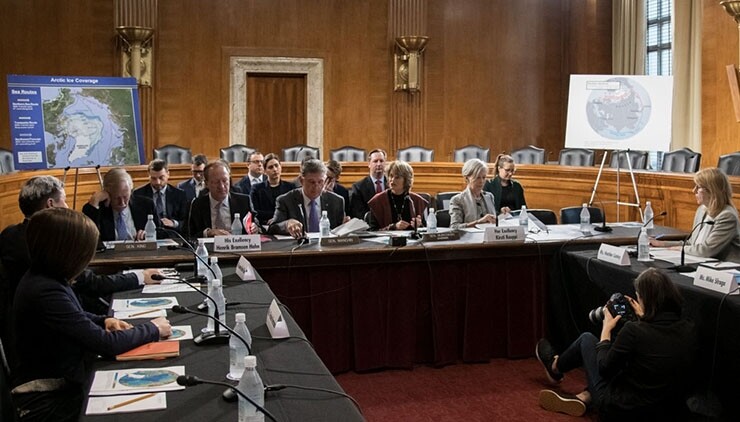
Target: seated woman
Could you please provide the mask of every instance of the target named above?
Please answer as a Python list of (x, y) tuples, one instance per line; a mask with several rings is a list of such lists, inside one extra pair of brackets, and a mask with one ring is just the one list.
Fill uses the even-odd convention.
[[(696, 212), (692, 227), (694, 231), (686, 242), (685, 252), (691, 255), (715, 258), (723, 261), (740, 262), (740, 223), (738, 219), (738, 212), (732, 201), (732, 188), (728, 178), (719, 168), (706, 168), (697, 172), (694, 176), (694, 193), (699, 206)], [(682, 241), (662, 241), (651, 239), (651, 246), (681, 248)]]
[(472, 227), (477, 224), (488, 223), (495, 223), (496, 221), (494, 196), (490, 192), (486, 192), (482, 190), (488, 174), (488, 167), (486, 163), (479, 159), (471, 159), (464, 164), (462, 170), (462, 174), (467, 183), (466, 189), (462, 192), (452, 197), (450, 201), (449, 211), (450, 217), (450, 228), (457, 229), (467, 227)]
[(522, 206), (526, 206), (522, 185), (512, 178), (515, 172), (515, 164), (512, 156), (501, 154), (497, 156), (495, 167), (496, 177), (485, 183), (484, 190), (493, 194), (495, 203), (496, 214), (509, 213), (513, 210), (520, 210)]
[(626, 297), (637, 319), (626, 322), (613, 337), (612, 332), (621, 318), (613, 315), (605, 306), (600, 341), (589, 332), (583, 334), (558, 357), (547, 340), (541, 339), (536, 346), (536, 355), (542, 364), (551, 383), (558, 383), (568, 371), (581, 367), (585, 370), (588, 385), (585, 390), (574, 396), (549, 390), (541, 390), (539, 397), (540, 404), (544, 409), (577, 416), (584, 415), (588, 406), (598, 411), (602, 420), (679, 420), (675, 412), (681, 412), (690, 381), (698, 345), (694, 324), (681, 318), (682, 300), (680, 293), (671, 280), (658, 269), (650, 268), (641, 273), (634, 281), (636, 299)]
[(281, 165), (279, 157), (275, 154), (271, 153), (265, 156), (264, 161), (265, 173), (267, 177), (265, 181), (252, 187), (250, 194), (257, 219), (261, 225), (268, 226), (272, 221), (275, 209), (277, 197), (294, 189), (295, 187), (292, 183), (281, 180)]
[(31, 262), (29, 270), (21, 280), (16, 292), (13, 308), (15, 344), (17, 361), (13, 369), (13, 400), (21, 421), (30, 420), (78, 421), (84, 397), (84, 388), (89, 379), (88, 369), (97, 355), (114, 356), (146, 343), (153, 342), (172, 334), (170, 325), (166, 318), (158, 318), (135, 327), (123, 321), (92, 314), (83, 311), (70, 284), (86, 267), (95, 253), (99, 234), (95, 223), (81, 213), (65, 208), (50, 208), (35, 213), (28, 223), (27, 238)]
[(385, 191), (377, 194), (367, 203), (370, 209), (368, 223), (371, 230), (411, 230), (415, 227), (420, 227), (424, 221), (422, 217), (428, 205), (427, 201), (420, 196), (410, 191), (413, 181), (413, 169), (408, 163), (399, 160), (390, 163), (386, 170), (389, 188)]

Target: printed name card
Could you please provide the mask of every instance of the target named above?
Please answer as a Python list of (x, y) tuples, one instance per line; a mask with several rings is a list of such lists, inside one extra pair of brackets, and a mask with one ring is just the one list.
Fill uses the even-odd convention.
[(459, 240), (460, 236), (459, 231), (442, 231), (444, 232), (426, 233), (424, 234), (422, 239), (424, 242), (445, 241), (452, 241)]
[(236, 269), (236, 273), (239, 278), (244, 281), (251, 281), (256, 280), (256, 273), (251, 263), (243, 256), (241, 256), (237, 264)]
[(603, 243), (602, 243), (599, 249), (597, 258), (600, 260), (621, 266), (626, 266), (630, 265), (630, 261), (627, 249)]
[(238, 235), (216, 236), (214, 238), (214, 252), (230, 253), (235, 252), (242, 252), (261, 251), (261, 246), (260, 235), (255, 234), (253, 235)]
[(332, 236), (330, 237), (322, 237), (320, 240), (320, 246), (337, 246), (352, 245), (359, 244), (359, 236)]
[(484, 243), (501, 242), (508, 242), (523, 243), (525, 240), (524, 226), (495, 227), (489, 227), (491, 226), (485, 228), (484, 239)]
[(729, 294), (734, 295), (738, 294), (738, 284), (735, 279), (735, 275), (729, 272), (719, 271), (708, 268), (703, 266), (699, 266), (694, 277), (694, 285), (718, 292), (724, 294)]
[(134, 242), (130, 242), (116, 243), (114, 249), (119, 251), (124, 250), (155, 250), (159, 247), (156, 241), (136, 241)]
[(266, 324), (271, 334), (272, 338), (284, 338), (289, 337), (289, 333), (287, 325), (282, 315), (280, 308), (275, 299), (273, 299), (268, 311), (266, 319)]

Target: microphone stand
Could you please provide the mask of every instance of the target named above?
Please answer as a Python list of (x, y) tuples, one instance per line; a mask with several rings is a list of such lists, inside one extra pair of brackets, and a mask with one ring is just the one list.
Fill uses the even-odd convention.
[[(302, 221), (301, 220), (302, 226), (302, 233), (301, 237), (297, 239), (297, 243), (300, 247), (300, 245), (309, 244), (310, 240), (306, 234), (307, 221), (305, 215), (303, 208), (303, 204), (299, 202), (298, 207)], [(302, 194), (301, 199), (302, 201)]]
[[(199, 315), (204, 315), (218, 322), (213, 333), (210, 332), (202, 333), (193, 339), (194, 343), (198, 345), (224, 344), (228, 342), (230, 334), (222, 332), (219, 327), (224, 326), (219, 319), (220, 316), (218, 308), (214, 299), (209, 295), (197, 288), (185, 279), (172, 277), (155, 277), (156, 274), (151, 277), (156, 280), (163, 279), (169, 279), (184, 283), (199, 293), (212, 302), (214, 309), (214, 316), (203, 313), (196, 313)], [(173, 311), (177, 313), (185, 313), (175, 311), (173, 307)], [(231, 332), (228, 328), (226, 331)]]
[[(603, 217), (601, 226), (595, 226), (594, 229), (595, 231), (603, 233), (608, 233), (612, 232), (612, 228), (606, 225), (606, 217), (605, 208), (603, 203), (598, 196), (595, 186), (593, 192), (598, 200), (600, 205), (600, 210), (602, 213), (602, 217)], [(589, 207), (591, 204), (589, 202)], [(602, 165), (603, 167), (603, 162)]]
[(204, 380), (194, 376), (182, 375), (177, 377), (176, 382), (182, 386), (192, 386), (200, 384), (210, 384), (214, 385), (225, 386), (230, 389), (227, 391), (232, 391), (245, 399), (257, 409), (274, 422), (278, 420), (268, 411), (263, 407), (256, 403), (250, 398), (232, 385), (225, 382), (214, 381), (208, 380)]
[(703, 220), (694, 226), (689, 234), (682, 240), (680, 265), (675, 266), (669, 268), (681, 273), (694, 271), (695, 269), (694, 267), (685, 264), (685, 246), (687, 241), (691, 236), (696, 229), (700, 227), (704, 224), (710, 225), (714, 225), (714, 221), (705, 221)]
[[(413, 223), (413, 230), (409, 237), (411, 239), (417, 240), (421, 237), (418, 233), (418, 226), (416, 220), (416, 216), (415, 207), (413, 202), (409, 194), (407, 194), (404, 199), (404, 201), (408, 200), (410, 207), (409, 206), (410, 212), (410, 219)], [(403, 219), (402, 215), (398, 215), (399, 219)]]

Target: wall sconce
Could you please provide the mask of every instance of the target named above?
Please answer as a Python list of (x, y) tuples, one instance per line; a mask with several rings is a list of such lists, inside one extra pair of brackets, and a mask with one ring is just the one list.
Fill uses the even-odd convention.
[[(738, 81), (738, 70), (734, 64), (726, 65), (726, 71), (728, 79), (729, 85), (736, 121), (740, 123), (740, 81)], [(720, 4), (730, 16), (734, 19), (738, 26), (739, 35), (738, 39), (739, 59), (740, 60), (740, 1), (721, 1)], [(740, 61), (738, 63), (740, 66)]]
[(420, 67), (421, 54), (424, 50), (429, 39), (427, 36), (402, 36), (395, 39), (397, 48), (394, 54), (394, 91), (400, 91), (405, 90), (412, 94), (418, 92), (420, 89), (421, 65)]
[(153, 53), (151, 47), (151, 41), (154, 33), (154, 29), (146, 27), (132, 26), (121, 26), (115, 28), (119, 36), (126, 46), (121, 51), (121, 73), (123, 77), (128, 76), (136, 78), (139, 85), (146, 86), (151, 86), (152, 74), (152, 59)]

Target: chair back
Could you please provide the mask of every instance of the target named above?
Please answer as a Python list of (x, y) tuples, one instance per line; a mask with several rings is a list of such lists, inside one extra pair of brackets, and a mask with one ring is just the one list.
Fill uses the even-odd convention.
[(610, 168), (629, 168), (628, 163), (628, 156), (632, 169), (643, 170), (647, 168), (648, 156), (648, 151), (619, 151), (616, 153), (612, 153), (610, 164)]
[(343, 147), (331, 150), (330, 153), (330, 159), (341, 162), (366, 161), (366, 150), (352, 146), (343, 146)]
[(446, 227), (446, 228), (450, 227), (450, 217), (449, 210), (447, 209), (443, 209), (439, 210), (436, 210), (435, 213), (437, 220), (437, 226), (440, 227)]
[(461, 192), (441, 192), (436, 195), (436, 206), (438, 210), (445, 210), (449, 209), (449, 205), (451, 198)]
[(425, 148), (421, 146), (412, 146), (407, 148), (401, 149), (397, 151), (397, 159), (402, 160), (408, 162), (432, 162), (434, 155), (434, 150)]
[(594, 162), (594, 151), (590, 149), (576, 148), (566, 148), (560, 151), (559, 160), (559, 165), (578, 166), (593, 166)]
[(453, 156), (454, 162), (459, 162), (463, 163), (473, 158), (477, 158), (485, 162), (489, 162), (490, 156), (490, 148), (484, 148), (480, 146), (476, 145), (468, 145), (461, 148), (454, 150)]
[(13, 154), (12, 151), (0, 148), (0, 174), (5, 174), (10, 173), (15, 171)]
[[(580, 223), (580, 214), (583, 206), (577, 206), (573, 207), (562, 208), (560, 211), (560, 224), (575, 224)], [(596, 207), (587, 207), (590, 215), (590, 223), (603, 223), (604, 219), (601, 208)]]
[(683, 148), (683, 149), (672, 151), (664, 154), (661, 169), (662, 171), (684, 173), (693, 173), (698, 171), (701, 161), (701, 153), (695, 152), (688, 148)]
[(192, 156), (190, 148), (185, 148), (172, 144), (168, 144), (153, 150), (153, 155), (155, 159), (160, 159), (164, 160), (169, 164), (187, 164), (192, 162)]
[(309, 157), (319, 159), (321, 159), (320, 152), (319, 148), (318, 148), (303, 144), (299, 144), (286, 148), (282, 149), (283, 161), (290, 162), (300, 162)]
[(230, 163), (238, 163), (247, 162), (250, 155), (256, 150), (254, 149), (242, 144), (235, 144), (228, 147), (220, 149), (220, 158)]
[(512, 151), (510, 155), (511, 155), (514, 160), (515, 164), (545, 164), (546, 157), (545, 150), (532, 145)]
[[(527, 209), (527, 213), (534, 216), (538, 219), (544, 224), (549, 225), (553, 225), (558, 224), (557, 219), (555, 212), (549, 209)], [(518, 216), (521, 210), (517, 210), (510, 212), (514, 216)]]
[(719, 158), (717, 167), (721, 170), (725, 172), (728, 176), (740, 176), (740, 151), (737, 152), (720, 156)]

